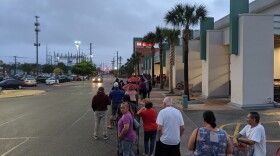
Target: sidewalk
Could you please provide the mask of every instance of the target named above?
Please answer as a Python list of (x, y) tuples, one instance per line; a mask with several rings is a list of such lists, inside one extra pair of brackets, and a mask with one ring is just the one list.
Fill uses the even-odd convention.
[[(46, 91), (42, 89), (34, 90), (32, 89), (28, 90), (28, 88), (23, 88), (25, 89), (15, 90), (2, 90), (2, 94), (0, 91), (0, 99), (3, 98), (10, 98), (15, 97), (30, 96), (35, 95), (44, 94)], [(53, 87), (57, 87), (74, 86), (83, 85), (87, 83), (89, 83), (89, 81), (72, 81), (70, 82), (69, 82), (57, 84), (52, 85)], [(44, 85), (46, 84), (41, 84)]]
[(37, 95), (45, 93), (45, 91), (43, 90), (3, 90), (1, 94), (0, 95), (0, 99), (2, 98), (6, 98), (19, 97), (26, 96)]
[[(185, 131), (182, 137), (181, 138), (180, 146), (181, 154), (183, 156), (188, 156), (192, 155), (193, 151), (190, 151), (187, 149), (188, 141), (192, 132), (197, 126), (187, 115), (183, 110), (182, 112), (182, 106), (181, 104), (182, 100), (182, 96), (179, 96), (175, 94), (174, 96), (170, 96), (173, 100), (174, 107), (175, 107), (181, 110), (182, 114), (185, 124)], [(201, 97), (197, 96), (192, 96), (190, 101), (197, 101), (193, 103), (200, 103), (198, 104), (189, 104), (187, 110), (229, 110), (238, 109), (228, 106), (227, 104), (230, 100), (226, 98), (210, 99), (205, 99)], [(162, 102), (168, 91), (167, 89), (163, 90), (161, 90), (158, 88), (153, 88), (152, 92), (150, 94), (150, 98), (147, 98), (146, 101), (150, 101), (153, 102), (154, 106), (158, 112), (162, 109)]]

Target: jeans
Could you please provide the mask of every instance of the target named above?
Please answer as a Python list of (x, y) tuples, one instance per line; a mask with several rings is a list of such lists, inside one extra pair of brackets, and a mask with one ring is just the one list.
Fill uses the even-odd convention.
[(135, 156), (134, 152), (133, 151), (133, 142), (129, 142), (129, 141), (122, 140), (121, 143), (122, 144), (123, 156)]
[[(152, 155), (154, 151), (155, 143), (155, 142), (157, 131), (144, 131), (144, 142), (145, 154), (148, 155)], [(149, 145), (149, 140), (150, 142), (150, 148)]]
[(103, 129), (103, 135), (106, 135), (107, 137), (107, 111), (95, 111), (94, 114), (95, 123), (94, 126), (95, 124), (94, 129), (94, 135), (97, 136), (98, 134), (98, 130), (100, 125), (100, 121)]

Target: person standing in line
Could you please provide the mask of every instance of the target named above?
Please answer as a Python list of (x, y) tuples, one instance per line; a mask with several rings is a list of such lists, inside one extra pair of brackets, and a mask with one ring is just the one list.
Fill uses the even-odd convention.
[(109, 97), (110, 97), (112, 101), (112, 105), (111, 109), (112, 113), (110, 118), (109, 125), (107, 127), (110, 129), (112, 129), (113, 122), (116, 118), (116, 114), (118, 107), (122, 102), (122, 99), (124, 95), (124, 91), (119, 89), (119, 83), (117, 82), (116, 81), (113, 85), (114, 89), (115, 90), (113, 90), (109, 93)]
[[(259, 113), (255, 112), (250, 112), (247, 116), (246, 120), (247, 124), (239, 133), (238, 135), (233, 138), (233, 142), (235, 146), (237, 146), (241, 143), (243, 143), (250, 146), (253, 146), (254, 151), (252, 152), (254, 153), (253, 156), (265, 156), (266, 154), (266, 139), (265, 128), (259, 123), (260, 119), (260, 117)], [(242, 136), (244, 136), (247, 138), (242, 138)]]
[[(144, 129), (144, 144), (145, 152), (141, 155), (146, 156), (153, 156), (157, 129), (158, 125), (157, 127), (156, 119), (157, 115), (156, 110), (152, 109), (153, 105), (153, 103), (148, 101), (145, 102), (145, 107), (141, 108), (137, 113), (140, 117), (142, 117)], [(149, 145), (150, 142), (150, 147)]]
[(216, 119), (214, 113), (211, 111), (206, 111), (203, 113), (204, 127), (198, 128), (196, 128), (193, 132), (190, 138), (188, 145), (188, 149), (194, 151), (193, 156), (209, 155), (213, 155), (226, 156), (227, 154), (231, 154), (233, 152), (231, 140), (225, 131), (221, 129), (216, 128)]
[(146, 96), (147, 92), (146, 94), (146, 87), (145, 80), (142, 78), (141, 77), (139, 84), (139, 90), (140, 98), (141, 100), (145, 100)]
[(156, 122), (158, 124), (157, 133), (155, 156), (180, 156), (180, 138), (182, 135), (184, 131), (184, 123), (182, 115), (180, 111), (172, 106), (172, 98), (168, 97), (165, 97), (163, 101), (164, 105), (166, 105), (166, 107), (159, 112)]
[(97, 94), (93, 97), (92, 101), (92, 105), (91, 106), (93, 110), (94, 114), (95, 123), (94, 124), (94, 139), (98, 139), (98, 130), (101, 122), (103, 126), (103, 139), (108, 139), (107, 130), (107, 105), (110, 105), (111, 103), (109, 96), (105, 94), (104, 89), (103, 87), (99, 87), (98, 90)]
[(132, 89), (128, 88), (125, 93), (126, 95), (127, 93), (130, 97), (130, 102), (135, 104), (136, 106), (137, 104), (138, 94), (136, 90), (134, 89)]
[(135, 156), (134, 152), (133, 151), (133, 144), (136, 139), (136, 133), (133, 129), (133, 116), (130, 108), (131, 108), (127, 102), (125, 102), (121, 104), (120, 108), (123, 115), (122, 116), (118, 122), (118, 138), (120, 141), (122, 146), (123, 156)]

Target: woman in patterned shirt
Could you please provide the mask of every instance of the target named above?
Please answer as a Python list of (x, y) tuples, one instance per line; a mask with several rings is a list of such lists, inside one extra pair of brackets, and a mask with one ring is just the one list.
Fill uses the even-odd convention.
[(231, 140), (230, 141), (229, 137), (225, 131), (221, 129), (216, 128), (216, 119), (214, 113), (211, 111), (205, 111), (203, 114), (204, 123), (204, 127), (198, 128), (194, 130), (190, 138), (188, 146), (188, 149), (194, 151), (193, 156), (227, 156), (225, 155), (230, 154), (233, 152)]

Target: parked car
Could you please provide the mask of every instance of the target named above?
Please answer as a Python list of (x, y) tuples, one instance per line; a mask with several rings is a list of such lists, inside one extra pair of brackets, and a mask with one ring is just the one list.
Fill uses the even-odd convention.
[(37, 83), (45, 83), (47, 78), (48, 77), (41, 76), (37, 76), (36, 79)]
[(69, 82), (70, 80), (65, 76), (59, 76), (59, 81), (60, 83)]
[(54, 78), (55, 77), (51, 77), (51, 78), (46, 79), (46, 85), (59, 84), (59, 80)]
[(0, 76), (0, 81), (3, 81), (4, 79), (4, 77)]
[(92, 82), (103, 82), (103, 76), (97, 75), (99, 76), (96, 76), (92, 78)]
[(18, 89), (16, 88), (21, 89), (22, 88), (24, 84), (23, 83), (22, 81), (13, 79), (6, 79), (8, 80), (4, 80), (0, 82), (0, 87), (4, 88), (2, 89), (7, 88), (11, 88)]
[(24, 86), (37, 86), (37, 82), (35, 78), (25, 78), (23, 82), (24, 82)]

